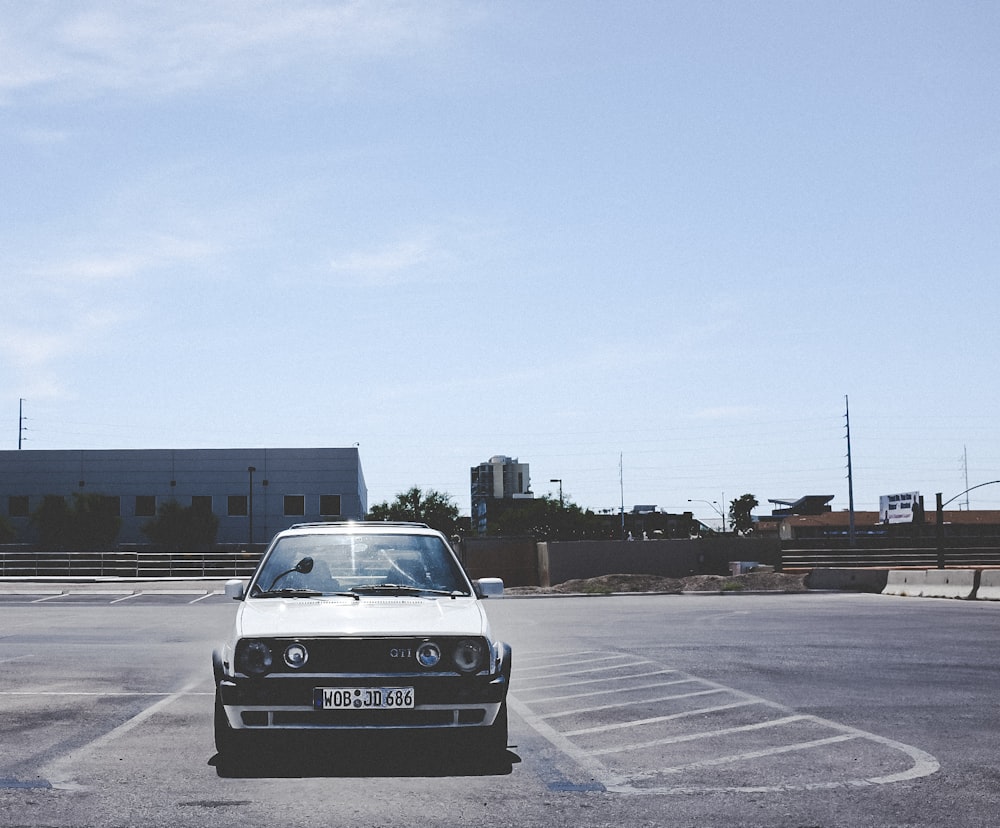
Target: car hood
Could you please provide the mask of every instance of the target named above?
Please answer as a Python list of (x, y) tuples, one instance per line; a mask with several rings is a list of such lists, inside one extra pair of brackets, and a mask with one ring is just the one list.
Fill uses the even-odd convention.
[(241, 605), (236, 618), (236, 637), (380, 636), (389, 635), (489, 635), (488, 621), (479, 600), (473, 597), (435, 598), (408, 596), (363, 596), (358, 600), (340, 597), (320, 598), (285, 598), (247, 599)]

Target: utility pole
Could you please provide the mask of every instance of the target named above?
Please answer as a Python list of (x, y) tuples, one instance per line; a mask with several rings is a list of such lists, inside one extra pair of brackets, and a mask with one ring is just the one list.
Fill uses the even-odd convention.
[(969, 489), (968, 466), (968, 461), (967, 446), (963, 446), (963, 463), (964, 475), (966, 490), (966, 501), (965, 505), (966, 511), (970, 511)]
[(18, 438), (18, 450), (22, 450), (23, 437), (25, 429), (25, 417), (23, 412), (23, 408), (25, 400), (24, 398), (19, 398), (19, 415)]
[(849, 494), (849, 546), (855, 547), (855, 523), (852, 466), (849, 411), (849, 398), (845, 394), (845, 414), (847, 449), (847, 463)]
[(621, 529), (621, 536), (622, 540), (625, 540), (625, 530), (624, 495), (623, 472), (623, 453), (620, 452), (619, 470), (620, 476), (620, 488), (621, 500), (620, 507)]

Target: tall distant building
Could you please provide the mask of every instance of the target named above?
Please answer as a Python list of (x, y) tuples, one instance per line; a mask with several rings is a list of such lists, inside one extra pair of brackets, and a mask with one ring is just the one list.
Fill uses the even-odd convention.
[(519, 463), (517, 458), (498, 455), (485, 462), (471, 468), (471, 519), (472, 529), (479, 535), (486, 534), (489, 519), (494, 519), (506, 509), (514, 505), (514, 501), (533, 498), (530, 488), (529, 467), (527, 463)]

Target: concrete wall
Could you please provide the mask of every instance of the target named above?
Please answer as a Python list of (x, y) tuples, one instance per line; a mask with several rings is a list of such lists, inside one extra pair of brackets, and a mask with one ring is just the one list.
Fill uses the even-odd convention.
[(692, 540), (551, 542), (540, 544), (539, 565), (541, 586), (549, 586), (570, 580), (614, 574), (649, 574), (680, 578), (694, 574), (730, 574), (729, 561), (752, 561), (764, 564), (774, 564), (778, 560), (780, 546), (777, 540), (716, 537)]
[(506, 586), (539, 586), (538, 557), (538, 549), (534, 537), (471, 537), (463, 539), (455, 548), (471, 578), (492, 577), (499, 577), (503, 579)]
[(841, 590), (872, 593), (881, 593), (886, 587), (889, 572), (884, 569), (849, 568), (843, 569), (818, 567), (811, 570), (805, 579), (805, 584), (809, 589), (822, 590)]
[(465, 538), (459, 546), (459, 553), (471, 577), (493, 576), (503, 578), (507, 586), (549, 586), (570, 580), (614, 574), (646, 574), (682, 577), (693, 574), (730, 574), (729, 561), (750, 561), (772, 565), (778, 562), (780, 548), (777, 541), (719, 537), (691, 540), (627, 541), (576, 541), (536, 543), (530, 538)]

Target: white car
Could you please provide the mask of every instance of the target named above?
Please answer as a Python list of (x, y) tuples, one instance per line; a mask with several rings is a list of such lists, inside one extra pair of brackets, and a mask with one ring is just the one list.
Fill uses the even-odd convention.
[(444, 535), (421, 524), (347, 522), (297, 525), (274, 536), (249, 583), (227, 581), (225, 593), (240, 602), (230, 636), (212, 656), (216, 687), (215, 738), (221, 761), (231, 760), (252, 751), (254, 736), (301, 731), (446, 731), (482, 754), (500, 754), (507, 748), (507, 694), (511, 671), (511, 648), (493, 638), (481, 598), (503, 594), (503, 581), (496, 579), (469, 580)]

